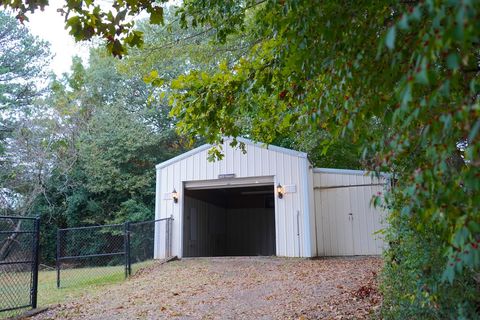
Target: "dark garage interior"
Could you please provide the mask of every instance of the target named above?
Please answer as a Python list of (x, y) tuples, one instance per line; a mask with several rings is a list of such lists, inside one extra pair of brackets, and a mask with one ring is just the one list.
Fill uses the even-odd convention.
[(273, 185), (264, 186), (242, 187), (195, 190), (185, 189), (183, 229), (183, 257), (228, 256), (266, 256), (275, 255), (275, 223), (274, 190)]

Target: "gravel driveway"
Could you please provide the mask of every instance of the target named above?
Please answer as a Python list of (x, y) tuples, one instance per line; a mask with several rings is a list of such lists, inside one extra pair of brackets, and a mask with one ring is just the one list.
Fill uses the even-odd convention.
[(329, 258), (310, 260), (288, 258), (254, 257), (238, 257), (233, 258), (205, 258), (185, 259), (164, 264), (157, 264), (142, 270), (126, 282), (107, 287), (104, 291), (52, 308), (34, 319), (208, 319), (355, 319), (368, 318), (378, 307), (381, 302), (381, 297), (377, 292), (376, 278), (381, 265), (381, 259), (375, 257)]

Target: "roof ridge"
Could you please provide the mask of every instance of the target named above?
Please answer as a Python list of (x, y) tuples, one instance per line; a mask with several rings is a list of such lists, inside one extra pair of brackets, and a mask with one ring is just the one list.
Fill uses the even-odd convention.
[[(271, 151), (283, 153), (303, 158), (307, 158), (307, 153), (294, 150), (265, 143), (257, 142), (251, 140), (246, 138), (240, 137), (235, 138), (231, 137), (224, 137), (224, 145), (227, 141), (236, 139), (238, 141), (245, 144), (250, 145), (261, 148)], [(212, 147), (212, 144), (205, 144), (193, 149), (160, 163), (155, 166), (157, 170), (165, 167), (203, 151)]]

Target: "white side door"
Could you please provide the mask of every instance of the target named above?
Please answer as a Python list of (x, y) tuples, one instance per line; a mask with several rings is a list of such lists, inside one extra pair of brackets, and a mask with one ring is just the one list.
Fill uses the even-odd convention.
[(353, 231), (353, 243), (355, 255), (374, 255), (381, 254), (382, 252), (383, 243), (379, 236), (376, 232), (382, 229), (382, 222), (383, 216), (381, 211), (371, 205), (372, 196), (379, 192), (383, 192), (383, 186), (373, 185), (371, 186), (366, 186), (349, 188), (350, 190), (350, 195), (352, 219), (351, 219)]
[(331, 256), (354, 255), (354, 244), (352, 216), (351, 217), (350, 193), (348, 188), (334, 188), (330, 189), (316, 190), (320, 195), (321, 219), (317, 219), (317, 237), (322, 237), (324, 250), (324, 255)]

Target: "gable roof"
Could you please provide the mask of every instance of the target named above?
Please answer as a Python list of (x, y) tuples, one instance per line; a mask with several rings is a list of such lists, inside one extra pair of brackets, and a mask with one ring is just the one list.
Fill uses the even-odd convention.
[[(273, 145), (268, 145), (263, 143), (255, 142), (251, 140), (244, 138), (236, 138), (237, 141), (245, 144), (269, 150), (286, 154), (302, 158), (307, 158), (307, 153), (302, 152), (277, 146)], [(205, 150), (208, 150), (214, 146), (210, 144), (205, 144), (198, 147), (156, 165), (156, 170), (163, 168), (181, 160), (185, 159)], [(225, 143), (234, 139), (231, 138), (225, 138)]]

